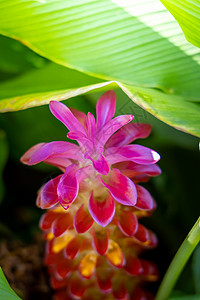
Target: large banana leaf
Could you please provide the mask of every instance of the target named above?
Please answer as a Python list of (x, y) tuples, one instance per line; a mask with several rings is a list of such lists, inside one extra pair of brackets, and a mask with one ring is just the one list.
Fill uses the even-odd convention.
[[(178, 92), (193, 97), (198, 97), (200, 89), (199, 83), (200, 75), (196, 49), (185, 41), (181, 30), (175, 21), (159, 0), (100, 0), (77, 0), (73, 1), (59, 0), (47, 0), (42, 2), (31, 0), (0, 0), (0, 33), (18, 39), (23, 43), (42, 55), (58, 63), (107, 79), (119, 80), (126, 83), (151, 87), (158, 87), (170, 92)], [(186, 54), (193, 52), (190, 56)]]
[(200, 47), (200, 1), (198, 0), (160, 0), (173, 15), (180, 25), (188, 41), (192, 43), (194, 45), (198, 47)]
[(25, 109), (31, 107), (49, 103), (50, 100), (62, 100), (95, 90), (97, 89), (120, 88), (136, 103), (163, 121), (179, 129), (200, 136), (200, 126), (199, 121), (200, 115), (197, 104), (190, 102), (188, 102), (186, 97), (175, 95), (170, 95), (161, 91), (149, 88), (135, 86), (122, 84), (116, 81), (110, 81), (102, 82), (102, 80), (87, 75), (80, 72), (51, 63), (43, 69), (30, 72), (18, 78), (9, 81), (0, 85), (0, 111), (2, 112)]
[[(0, 33), (18, 39), (38, 53), (60, 64), (73, 68), (102, 79), (116, 82), (137, 103), (165, 122), (182, 130), (199, 135), (198, 121), (200, 115), (197, 104), (192, 103), (192, 101), (199, 101), (200, 87), (199, 83), (200, 77), (200, 55), (199, 49), (193, 46), (186, 41), (182, 32), (177, 23), (159, 0), (100, 0), (77, 0), (73, 1), (59, 0), (33, 1), (15, 0), (0, 0)], [(30, 85), (30, 88), (26, 94), (26, 88), (20, 93), (11, 95), (3, 93), (1, 104), (2, 110), (15, 109), (20, 109), (48, 102), (51, 98), (60, 100), (109, 84), (96, 79), (94, 86), (90, 79), (88, 83), (79, 81), (78, 89), (71, 90), (72, 86), (67, 83), (61, 87), (54, 87), (53, 76), (52, 76), (50, 89), (43, 90), (37, 89), (38, 84), (31, 93), (32, 83), (27, 81), (26, 85)], [(50, 79), (49, 73), (45, 75)]]
[(0, 35), (0, 72), (10, 73), (15, 74), (21, 73), (28, 70), (32, 68), (37, 68), (41, 67), (45, 64), (45, 60), (29, 49), (17, 41), (4, 36)]

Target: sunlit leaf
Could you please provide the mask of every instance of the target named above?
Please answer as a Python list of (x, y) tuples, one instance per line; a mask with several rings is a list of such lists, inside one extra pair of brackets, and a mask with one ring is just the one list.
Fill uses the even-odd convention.
[(199, 96), (200, 89), (199, 84), (200, 75), (199, 66), (199, 51), (185, 40), (181, 30), (171, 15), (159, 0), (142, 0), (138, 1), (122, 0), (78, 0), (74, 1), (56, 0), (38, 1), (8, 0), (0, 0), (1, 17), (0, 22), (0, 32), (5, 35), (14, 37), (40, 54), (63, 65), (72, 67), (105, 79), (119, 80), (130, 84), (143, 85), (150, 87), (158, 87), (170, 92), (178, 92), (195, 98)]
[[(143, 100), (141, 105), (162, 120), (173, 126), (197, 135), (199, 130), (196, 126), (198, 112), (193, 112), (199, 108), (190, 102), (199, 101), (200, 89), (200, 50), (186, 41), (182, 32), (176, 21), (159, 0), (142, 0), (138, 1), (124, 0), (104, 0), (100, 1), (90, 0), (77, 0), (72, 2), (63, 0), (30, 1), (16, 0), (0, 0), (1, 17), (0, 22), (0, 33), (17, 39), (38, 53), (60, 64), (85, 72), (90, 75), (108, 80), (116, 81), (120, 86), (125, 85), (131, 87), (131, 94), (137, 89), (145, 89), (146, 99), (141, 91), (140, 96)], [(1, 102), (2, 108), (6, 110), (19, 109), (43, 103), (47, 103), (50, 97), (54, 99), (64, 99), (105, 85), (108, 83), (96, 80), (100, 85), (87, 87), (91, 82), (84, 84), (80, 80), (78, 90), (71, 90), (70, 84), (54, 89), (53, 84), (50, 93), (43, 89), (44, 94), (40, 94), (41, 90), (40, 83), (34, 90), (35, 95), (28, 87), (32, 82), (28, 82), (24, 86), (23, 97), (13, 99), (6, 96), (6, 101)], [(167, 92), (166, 96), (157, 93), (151, 88), (157, 88)], [(152, 98), (152, 94), (156, 97), (156, 101), (152, 101), (150, 106), (148, 98)], [(161, 96), (163, 96), (165, 108), (163, 106)], [(174, 116), (176, 108), (178, 115)], [(184, 118), (187, 110), (187, 120)], [(182, 110), (184, 117), (180, 116)], [(30, 94), (26, 93), (27, 88)], [(160, 106), (162, 111), (158, 111)], [(23, 96), (18, 94), (14, 96)]]
[(158, 118), (170, 125), (178, 129), (191, 133), (195, 135), (200, 136), (200, 123), (199, 125), (200, 113), (199, 107), (197, 104), (188, 102), (186, 97), (175, 95), (170, 95), (154, 89), (144, 88), (142, 87), (130, 86), (119, 84), (119, 85), (127, 94), (132, 100), (145, 109), (149, 112), (154, 114)]
[(182, 29), (188, 41), (194, 45), (198, 47), (200, 47), (200, 1), (196, 0), (160, 0), (173, 15), (178, 22)]
[(102, 82), (102, 80), (87, 75), (80, 72), (57, 65), (53, 63), (42, 69), (30, 72), (18, 78), (5, 82), (0, 85), (0, 111), (2, 112), (18, 110), (49, 103), (50, 100), (63, 100), (89, 92), (101, 89), (121, 88), (133, 101), (143, 108), (151, 113), (164, 122), (179, 129), (196, 135), (200, 135), (200, 126), (199, 122), (200, 116), (200, 112), (197, 104), (187, 101), (187, 97), (171, 94), (171, 95), (155, 89), (128, 85), (123, 84), (116, 81)]
[(5, 277), (1, 268), (0, 269), (0, 299), (5, 300), (20, 300), (20, 299), (11, 288), (8, 283)]

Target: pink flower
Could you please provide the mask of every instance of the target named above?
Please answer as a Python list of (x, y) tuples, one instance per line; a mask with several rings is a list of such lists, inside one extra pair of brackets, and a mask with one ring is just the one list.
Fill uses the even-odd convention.
[[(48, 143), (41, 143), (36, 145), (31, 148), (22, 156), (21, 161), (28, 165), (32, 165), (42, 162), (56, 166), (64, 173), (47, 182), (41, 189), (37, 201), (39, 206), (44, 209), (50, 208), (60, 203), (66, 210), (77, 198), (77, 204), (81, 203), (75, 215), (75, 228), (80, 232), (80, 224), (76, 223), (76, 219), (82, 220), (87, 231), (92, 225), (94, 221), (104, 227), (111, 222), (115, 213), (115, 201), (123, 205), (149, 210), (152, 210), (154, 203), (150, 195), (144, 188), (135, 184), (139, 181), (145, 181), (150, 176), (157, 176), (160, 172), (159, 167), (155, 164), (160, 158), (158, 153), (146, 147), (130, 143), (139, 138), (146, 138), (150, 133), (151, 129), (150, 125), (137, 123), (137, 124), (130, 123), (133, 119), (133, 115), (121, 115), (114, 118), (116, 99), (115, 93), (111, 90), (103, 94), (97, 102), (96, 111), (97, 121), (90, 112), (86, 115), (82, 112), (72, 109), (71, 110), (62, 103), (54, 101), (50, 101), (50, 109), (53, 115), (65, 125), (69, 131), (67, 135), (69, 139), (77, 141), (78, 145), (65, 141), (56, 141)], [(92, 218), (88, 216), (87, 208)], [(78, 199), (81, 194), (82, 200)], [(127, 217), (121, 216), (122, 219)]]

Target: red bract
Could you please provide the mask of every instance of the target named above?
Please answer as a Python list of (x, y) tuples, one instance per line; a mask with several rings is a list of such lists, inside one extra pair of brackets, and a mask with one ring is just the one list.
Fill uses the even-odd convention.
[(156, 163), (160, 158), (158, 153), (146, 147), (130, 143), (139, 138), (145, 138), (150, 134), (151, 126), (146, 124), (129, 123), (133, 120), (133, 115), (125, 115), (114, 117), (116, 98), (114, 91), (108, 91), (101, 96), (97, 103), (96, 111), (97, 122), (91, 113), (85, 114), (76, 110), (67, 108), (64, 104), (54, 101), (50, 102), (50, 109), (54, 116), (64, 124), (69, 130), (67, 137), (77, 141), (78, 145), (62, 141), (47, 143), (41, 143), (28, 150), (20, 160), (27, 165), (32, 165), (42, 162), (56, 166), (61, 170), (62, 174), (47, 182), (39, 191), (37, 201), (37, 206), (48, 210), (41, 219), (40, 226), (47, 241), (45, 261), (49, 269), (52, 287), (58, 291), (55, 295), (55, 300), (76, 299), (90, 300), (94, 299), (122, 299), (126, 300), (137, 299), (152, 299), (151, 295), (137, 287), (144, 281), (155, 281), (158, 275), (156, 268), (153, 264), (139, 258), (139, 254), (145, 249), (155, 247), (157, 243), (157, 238), (153, 233), (138, 222), (139, 218), (150, 215), (157, 205), (148, 191), (137, 183), (147, 181), (150, 176), (157, 176), (161, 172)]

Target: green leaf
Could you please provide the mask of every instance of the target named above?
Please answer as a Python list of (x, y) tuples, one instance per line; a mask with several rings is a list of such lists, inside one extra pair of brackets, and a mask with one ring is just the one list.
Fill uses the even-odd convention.
[(20, 299), (11, 288), (8, 283), (5, 277), (1, 268), (0, 269), (0, 299), (5, 300), (20, 300)]
[(20, 0), (0, 0), (1, 17), (0, 22), (0, 33), (17, 39), (43, 56), (63, 65), (109, 80), (115, 80), (135, 85), (161, 88), (171, 93), (180, 93), (194, 98), (199, 98), (200, 86), (199, 50), (186, 42), (182, 33), (176, 22), (159, 0), (142, 0), (137, 2), (128, 0), (78, 0), (74, 1), (56, 0), (37, 1), (33, 0), (28, 1)]
[(161, 1), (165, 6), (172, 14), (178, 22), (182, 29), (188, 41), (194, 45), (198, 47), (200, 47), (200, 1), (198, 0), (161, 0)]
[(0, 35), (0, 71), (8, 73), (16, 74), (21, 73), (28, 70), (32, 68), (37, 68), (43, 66), (45, 62), (45, 60), (19, 42), (15, 40), (8, 38), (4, 36)]
[(199, 244), (200, 240), (200, 215), (192, 228), (179, 248), (172, 261), (161, 283), (155, 298), (155, 300), (167, 300), (171, 293), (175, 284), (188, 260), (198, 244)]
[(95, 78), (74, 70), (70, 69), (52, 63), (40, 70), (35, 70), (17, 78), (0, 84), (0, 111), (2, 112), (18, 110), (49, 103), (50, 100), (64, 100), (88, 92), (94, 91), (97, 89), (121, 88), (132, 100), (140, 106), (154, 115), (159, 119), (174, 127), (198, 136), (200, 135), (200, 126), (199, 122), (200, 116), (200, 112), (196, 103), (188, 102), (186, 97), (178, 95), (171, 95), (155, 89), (126, 85), (116, 81), (102, 82), (102, 80)]
[(200, 246), (198, 246), (195, 251), (193, 257), (192, 262), (192, 266), (193, 274), (195, 285), (196, 292), (200, 294), (200, 284), (199, 286), (200, 278)]
[[(19, 40), (39, 54), (58, 63), (84, 72), (90, 75), (115, 82), (121, 86), (129, 86), (131, 95), (137, 89), (144, 89), (146, 99), (140, 91), (143, 107), (147, 107), (152, 114), (171, 125), (184, 130), (193, 134), (199, 134), (197, 126), (198, 106), (190, 102), (199, 101), (200, 89), (200, 50), (187, 42), (177, 23), (159, 0), (143, 0), (139, 1), (121, 0), (79, 0), (73, 1), (57, 0), (31, 1), (15, 0), (0, 0), (1, 17), (0, 22), (0, 33)], [(95, 84), (89, 80), (85, 85), (81, 80), (75, 90), (66, 80), (66, 85), (58, 85), (54, 88), (54, 81), (50, 90), (42, 88), (40, 82), (31, 92), (32, 82), (27, 80), (26, 85), (21, 86), (22, 94), (16, 94), (14, 100), (11, 95), (3, 97), (1, 103), (1, 110), (8, 110), (25, 108), (46, 103), (51, 99), (62, 100), (109, 84), (96, 79)], [(152, 88), (160, 89), (166, 92), (166, 96), (155, 92)], [(149, 104), (147, 97), (152, 98), (152, 95), (156, 96), (156, 100)], [(44, 74), (49, 80), (51, 75)], [(187, 111), (187, 121), (185, 118), (185, 111)], [(160, 103), (163, 97), (165, 104)], [(134, 97), (137, 103), (141, 102)], [(180, 116), (182, 111), (184, 117)]]
[(199, 126), (200, 113), (199, 106), (194, 103), (188, 103), (187, 98), (182, 96), (174, 95), (170, 95), (154, 89), (144, 88), (142, 87), (130, 86), (119, 84), (122, 89), (133, 101), (155, 116), (161, 120), (174, 127), (180, 130), (191, 133), (195, 135), (200, 136), (200, 124)]

